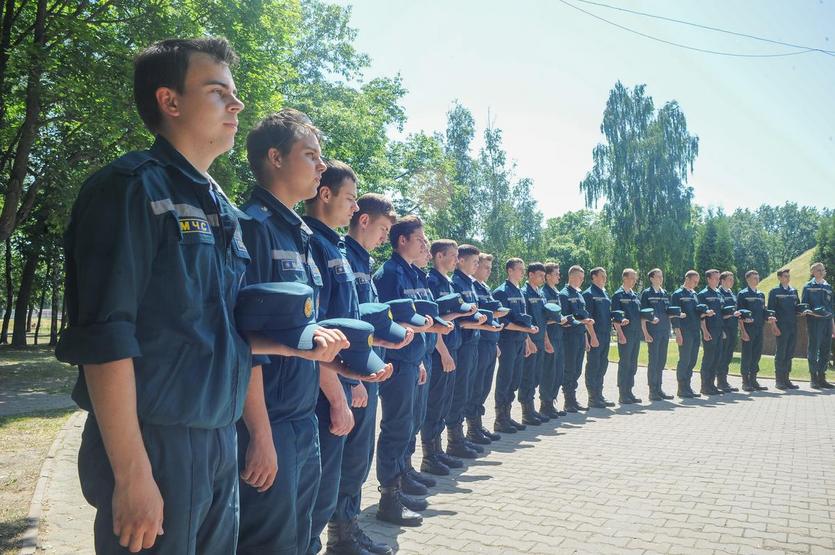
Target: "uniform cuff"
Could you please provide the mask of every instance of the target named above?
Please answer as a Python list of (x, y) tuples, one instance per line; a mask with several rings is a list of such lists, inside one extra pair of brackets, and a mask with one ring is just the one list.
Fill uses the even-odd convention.
[(252, 355), (252, 360), (251, 365), (253, 368), (257, 366), (267, 366), (270, 362), (270, 357), (267, 355)]
[(101, 364), (114, 361), (141, 356), (141, 350), (135, 336), (135, 325), (130, 322), (121, 321), (119, 322), (99, 323), (86, 326), (71, 326), (63, 332), (56, 349), (56, 358), (60, 361), (75, 365), (94, 364)]

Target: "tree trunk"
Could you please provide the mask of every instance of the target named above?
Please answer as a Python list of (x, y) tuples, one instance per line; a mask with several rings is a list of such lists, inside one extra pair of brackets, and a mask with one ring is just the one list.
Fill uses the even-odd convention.
[[(0, 27), (0, 97), (5, 90), (5, 80), (6, 70), (10, 54), (9, 50), (10, 46), (12, 25), (15, 14), (15, 0), (6, 0), (5, 7), (2, 12), (2, 23)], [(0, 127), (3, 127), (6, 110), (6, 98), (0, 99)]]
[(13, 300), (12, 265), (12, 248), (10, 240), (5, 240), (5, 277), (6, 299), (6, 308), (0, 333), (0, 344), (8, 344), (8, 331), (13, 304)]
[(59, 311), (58, 296), (60, 285), (60, 263), (52, 263), (51, 284), (51, 301), (50, 305), (51, 311), (50, 334), (49, 345), (53, 346), (57, 345), (58, 333), (58, 315)]
[(67, 318), (66, 311), (66, 291), (63, 292), (61, 299), (61, 311), (60, 332), (63, 332), (66, 327)]
[(39, 300), (38, 309), (38, 314), (37, 321), (35, 329), (34, 338), (34, 344), (38, 345), (39, 334), (40, 332), (42, 320), (42, 316), (44, 305), (47, 287), (44, 285), (42, 288), (41, 295)]
[[(28, 309), (26, 316), (26, 332), (31, 334), (32, 330), (32, 322), (34, 310), (34, 304), (30, 303)], [(30, 297), (31, 300), (31, 294)]]
[(39, 258), (39, 253), (35, 252), (27, 259), (23, 269), (17, 301), (15, 309), (15, 317), (13, 329), (12, 342), (12, 346), (23, 346), (27, 345), (26, 336), (27, 312)]
[(6, 188), (5, 200), (0, 217), (0, 240), (5, 240), (9, 238), (17, 225), (17, 215), (18, 207), (23, 191), (23, 187), (29, 164), (30, 153), (40, 125), (39, 120), (41, 109), (41, 80), (44, 63), (44, 47), (46, 40), (45, 25), (47, 0), (38, 0), (34, 31), (32, 60), (29, 65), (25, 103), (25, 116), (21, 125), (22, 131)]

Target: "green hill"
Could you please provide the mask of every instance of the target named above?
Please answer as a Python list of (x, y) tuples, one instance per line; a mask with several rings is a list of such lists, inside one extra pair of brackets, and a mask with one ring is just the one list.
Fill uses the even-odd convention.
[[(786, 265), (791, 271), (791, 285), (801, 292), (803, 286), (810, 278), (809, 267), (812, 263), (812, 257), (815, 249), (813, 248), (795, 258)], [(777, 286), (778, 282), (776, 271), (761, 281), (759, 289), (767, 294), (773, 287)], [(744, 277), (740, 276), (740, 280), (744, 283)]]

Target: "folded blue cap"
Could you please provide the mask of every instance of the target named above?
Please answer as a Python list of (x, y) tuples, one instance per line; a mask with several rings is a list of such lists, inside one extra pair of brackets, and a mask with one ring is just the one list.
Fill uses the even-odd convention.
[(614, 321), (619, 323), (622, 322), (625, 317), (625, 312), (621, 310), (615, 310), (610, 313), (613, 320)]
[(439, 316), (439, 308), (437, 303), (429, 300), (415, 300), (414, 303), (416, 308), (416, 312), (421, 315), (431, 317), (437, 324), (449, 326), (450, 324)]
[(826, 307), (821, 306), (813, 309), (813, 312), (815, 316), (825, 318), (829, 317), (832, 315)]
[(709, 307), (705, 304), (701, 304), (701, 303), (696, 305), (695, 309), (698, 314), (705, 314), (709, 309)]
[(374, 329), (374, 336), (382, 340), (394, 343), (400, 343), (405, 339), (407, 331), (404, 327), (398, 324), (392, 320), (392, 312), (389, 305), (382, 303), (363, 303), (359, 305), (360, 320), (372, 325)]
[(774, 310), (769, 309), (765, 311), (768, 318), (775, 317), (776, 317), (776, 311)]
[(796, 312), (800, 313), (805, 311), (810, 310), (809, 305), (810, 304), (804, 303), (800, 303), (795, 306)]
[(733, 315), (736, 310), (736, 307), (732, 305), (726, 305), (722, 307), (722, 315), (724, 316), (728, 316)]
[(543, 306), (546, 321), (560, 322), (561, 318), (562, 308), (558, 303), (546, 302)]
[(584, 320), (590, 318), (590, 316), (586, 309), (578, 309), (575, 313), (575, 318), (579, 320)]
[(514, 313), (513, 322), (520, 326), (527, 327), (532, 327), (533, 323), (532, 316), (529, 314)]
[(372, 348), (374, 329), (372, 325), (363, 321), (346, 318), (337, 318), (320, 321), (319, 326), (330, 329), (337, 329), (343, 332), (350, 343), (349, 347), (340, 351), (338, 355), (341, 360), (351, 371), (361, 375), (368, 375), (376, 373), (383, 369), (385, 364)]
[(681, 307), (676, 305), (671, 305), (666, 308), (666, 312), (668, 316), (679, 316), (682, 312)]
[(486, 317), (486, 322), (485, 320), (484, 325), (492, 326), (497, 328), (501, 326), (501, 324), (493, 318), (493, 311), (486, 309), (479, 309), (477, 313), (482, 314)]
[(305, 284), (294, 282), (267, 282), (246, 286), (240, 290), (236, 301), (235, 316), (238, 329), (243, 332), (257, 332), (283, 345), (302, 350), (311, 350), (313, 346), (313, 335), (317, 327), (314, 317), (313, 289)]
[(395, 322), (409, 324), (418, 327), (424, 326), (426, 322), (425, 318), (416, 312), (416, 308), (412, 299), (399, 299), (386, 302), (392, 310), (392, 318)]
[(650, 321), (655, 319), (655, 312), (653, 308), (644, 308), (646, 309), (641, 309), (640, 314), (641, 319), (646, 320), (650, 320)]
[(443, 316), (449, 314), (464, 314), (469, 312), (473, 308), (473, 304), (464, 302), (463, 297), (458, 293), (453, 293), (437, 298), (436, 302), (438, 305), (440, 315)]
[(740, 319), (748, 319), (752, 318), (752, 313), (750, 310), (746, 309), (743, 309), (739, 310), (740, 315), (739, 316)]

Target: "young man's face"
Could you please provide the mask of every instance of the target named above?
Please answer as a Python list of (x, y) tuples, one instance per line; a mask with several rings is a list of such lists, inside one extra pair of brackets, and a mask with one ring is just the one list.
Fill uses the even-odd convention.
[(735, 279), (733, 275), (725, 277), (721, 282), (722, 287), (723, 287), (728, 290), (732, 288), (735, 282)]
[(446, 274), (450, 273), (455, 269), (457, 260), (457, 247), (453, 246), (450, 246), (435, 255), (433, 259), (433, 266), (440, 272)]
[(458, 256), (458, 268), (463, 272), (471, 276), (474, 275), (479, 262), (479, 258), (478, 255), (468, 255), (464, 256)]
[(356, 182), (349, 178), (345, 178), (335, 194), (330, 188), (323, 187), (320, 196), (319, 202), (322, 202), (324, 211), (327, 215), (327, 219), (332, 222), (338, 227), (344, 227), (349, 224), (352, 216), (359, 208), (357, 204), (357, 187)]
[(607, 282), (607, 275), (605, 271), (600, 271), (592, 277), (592, 282), (600, 288), (604, 288)]
[(426, 241), (422, 244), (421, 251), (421, 255), (419, 260), (416, 264), (421, 268), (425, 268), (428, 267), (429, 262), (432, 258), (430, 253), (428, 241)]
[(629, 273), (622, 277), (623, 284), (622, 282), (624, 288), (629, 290), (633, 289), (637, 280), (637, 275), (633, 273)]
[(545, 280), (545, 272), (541, 270), (536, 271), (528, 273), (528, 282), (536, 288), (540, 287), (544, 284)]
[(718, 273), (716, 274), (711, 274), (710, 276), (706, 276), (707, 283), (708, 287), (712, 289), (716, 289), (719, 283), (719, 275)]
[(406, 260), (410, 262), (418, 262), (422, 260), (422, 249), (426, 247), (427, 241), (422, 227), (412, 232), (408, 237), (402, 235), (398, 241), (398, 247), (397, 252)]
[(818, 280), (823, 280), (826, 276), (826, 269), (827, 268), (823, 267), (822, 268), (818, 268), (811, 274)]
[(545, 281), (548, 285), (552, 287), (556, 287), (559, 282), (560, 278), (560, 269), (558, 268), (553, 271), (545, 274)]
[(760, 279), (758, 274), (753, 274), (746, 278), (746, 282), (750, 288), (755, 288), (758, 286)]
[(475, 275), (476, 279), (482, 282), (486, 282), (489, 278), (492, 271), (492, 260), (484, 258), (486, 259), (480, 259), (476, 271)]
[(784, 286), (788, 286), (790, 281), (790, 272), (786, 272), (779, 276), (778, 275), (778, 280), (780, 284)]
[(519, 283), (523, 276), (524, 272), (524, 268), (523, 264), (517, 263), (507, 270), (508, 279), (513, 282)]
[(235, 85), (229, 66), (225, 63), (216, 61), (212, 56), (201, 52), (195, 52), (190, 55), (182, 93), (175, 93), (176, 111), (172, 124), (177, 126), (179, 132), (185, 133), (196, 144), (217, 156), (226, 152), (234, 146), (234, 139), (238, 129), (238, 113), (244, 108), (244, 104), (237, 98)]
[(572, 274), (569, 274), (569, 284), (576, 289), (583, 283), (585, 273), (581, 271), (580, 272), (576, 272)]
[(685, 284), (688, 289), (695, 289), (697, 286), (699, 282), (700, 278), (698, 275), (694, 275), (689, 277), (685, 278)]
[(375, 249), (384, 244), (388, 237), (392, 222), (390, 218), (386, 216), (379, 215), (373, 218), (366, 216), (367, 220), (366, 227), (367, 232), (372, 239), (372, 249)]
[(277, 149), (270, 149), (269, 157), (274, 158), (274, 173), (283, 188), (287, 188), (287, 196), (299, 201), (310, 199), (316, 196), (321, 177), (327, 167), (321, 157), (321, 151), (318, 139), (314, 134), (309, 133), (298, 139), (292, 146), (289, 152), (285, 155), (278, 153)]
[(661, 288), (664, 280), (663, 272), (657, 272), (651, 276), (650, 279), (651, 284), (657, 289)]

